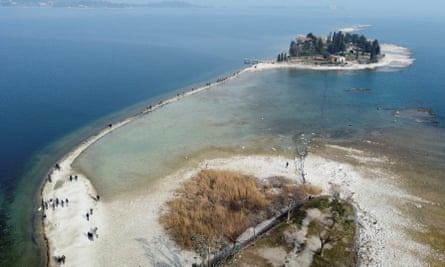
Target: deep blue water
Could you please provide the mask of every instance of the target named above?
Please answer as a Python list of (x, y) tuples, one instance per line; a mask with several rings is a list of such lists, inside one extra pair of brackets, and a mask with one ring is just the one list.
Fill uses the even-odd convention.
[[(274, 58), (277, 53), (286, 50), (292, 37), (311, 31), (322, 35), (341, 27), (361, 24), (372, 24), (364, 33), (384, 43), (394, 43), (411, 48), (417, 61), (413, 66), (400, 72), (377, 73), (369, 72), (358, 77), (342, 78), (341, 84), (334, 84), (335, 79), (329, 74), (330, 86), (342, 90), (346, 87), (368, 87), (376, 91), (373, 103), (389, 108), (429, 107), (438, 114), (445, 115), (445, 83), (443, 77), (445, 22), (439, 18), (426, 16), (383, 18), (375, 14), (367, 15), (320, 9), (271, 10), (259, 9), (234, 10), (226, 9), (117, 9), (38, 9), (2, 8), (0, 12), (0, 158), (1, 244), (0, 253), (5, 262), (41, 263), (38, 247), (34, 240), (32, 210), (40, 182), (54, 162), (76, 144), (108, 123), (131, 114), (143, 106), (183, 88), (202, 83), (242, 68), (243, 58)], [(320, 73), (309, 72), (299, 78), (302, 85), (318, 80), (323, 84), (323, 77)], [(20, 262), (17, 256), (23, 253), (28, 257)]]

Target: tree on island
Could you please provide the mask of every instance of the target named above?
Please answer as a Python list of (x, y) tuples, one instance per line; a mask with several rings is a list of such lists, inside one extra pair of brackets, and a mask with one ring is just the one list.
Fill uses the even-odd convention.
[(309, 33), (305, 36), (301, 36), (291, 42), (289, 50), (289, 54), (291, 57), (306, 56), (312, 56), (316, 54), (324, 54), (326, 50), (326, 47), (323, 38), (315, 36), (313, 33)]
[(287, 61), (288, 55), (287, 57), (287, 53), (283, 52), (279, 54), (278, 54), (277, 58), (277, 62), (282, 62)]
[(370, 59), (372, 62), (376, 62), (377, 61), (377, 57), (380, 53), (380, 46), (378, 42), (378, 40), (374, 40), (371, 45), (370, 58)]

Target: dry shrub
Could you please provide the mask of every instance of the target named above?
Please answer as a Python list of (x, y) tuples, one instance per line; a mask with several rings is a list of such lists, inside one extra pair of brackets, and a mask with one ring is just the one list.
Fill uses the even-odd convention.
[(249, 213), (258, 211), (266, 207), (268, 202), (263, 191), (263, 187), (255, 177), (245, 176), (233, 172), (210, 170), (205, 170), (200, 172), (197, 176), (184, 183), (183, 187), (176, 191), (178, 197), (172, 200), (167, 203), (167, 211), (162, 214), (160, 220), (168, 231), (178, 244), (185, 248), (193, 248), (191, 236), (195, 234), (199, 234), (211, 238), (216, 238), (223, 237), (229, 240), (235, 240), (249, 225)]
[(277, 212), (283, 207), (287, 206), (291, 203), (294, 204), (304, 199), (306, 194), (301, 188), (301, 187), (294, 182), (290, 180), (283, 177), (275, 177), (267, 179), (269, 180), (268, 186), (270, 189), (267, 196), (270, 201), (271, 206), (273, 211)]
[(322, 191), (320, 188), (313, 185), (307, 184), (303, 184), (305, 185), (300, 186), (301, 191), (306, 195), (320, 195)]
[(303, 200), (307, 193), (314, 194), (318, 189), (310, 185), (298, 186), (290, 180), (280, 177), (269, 178), (267, 184), (262, 184), (254, 177), (242, 175), (234, 172), (214, 170), (203, 170), (194, 177), (184, 183), (182, 187), (175, 192), (175, 199), (166, 203), (166, 208), (159, 219), (174, 240), (183, 248), (193, 249), (194, 244), (191, 237), (198, 234), (212, 240), (223, 238), (227, 241), (233, 241), (249, 227), (280, 213), (282, 208), (287, 206), (291, 203), (295, 204)]

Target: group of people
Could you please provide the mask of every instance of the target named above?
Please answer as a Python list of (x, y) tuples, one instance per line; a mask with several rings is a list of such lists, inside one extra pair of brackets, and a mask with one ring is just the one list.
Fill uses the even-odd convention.
[[(41, 204), (43, 212), (43, 221), (47, 218), (45, 211), (50, 209), (54, 210), (60, 206), (62, 207), (68, 206), (70, 202), (68, 198), (61, 198), (57, 197), (55, 198), (51, 198), (48, 200), (41, 199)], [(98, 229), (99, 228), (95, 227), (90, 229), (87, 234), (88, 239), (93, 240), (94, 238), (98, 238)], [(56, 262), (60, 265), (65, 264), (66, 256), (64, 255), (54, 257)], [(72, 174), (68, 176), (68, 182), (77, 182), (79, 177), (76, 175)], [(90, 218), (93, 214), (93, 208), (90, 208), (85, 215), (87, 221), (90, 221)], [(61, 166), (57, 163), (54, 167), (56, 171), (61, 171)], [(52, 183), (52, 176), (53, 175), (49, 174), (47, 179), (49, 183)], [(97, 196), (93, 198), (96, 202), (100, 200), (100, 195), (95, 195)]]
[[(93, 227), (95, 228), (91, 228), (87, 233), (87, 237), (90, 241), (94, 241), (94, 238), (98, 239), (98, 232), (97, 234), (98, 228), (99, 227)], [(92, 208), (88, 211), (87, 211), (85, 216), (86, 216), (87, 221), (89, 221), (91, 216), (93, 215), (93, 210)], [(97, 197), (99, 197), (98, 195)]]
[[(96, 239), (97, 237), (98, 239), (98, 235), (97, 233), (98, 227), (94, 227), (87, 232), (87, 236), (89, 240), (93, 241), (95, 236)], [(85, 217), (87, 221), (90, 221), (90, 218), (93, 214), (93, 208), (91, 208), (86, 212)], [(100, 196), (98, 194), (95, 199), (95, 201), (99, 201), (100, 200)]]
[[(44, 210), (46, 209), (47, 210), (51, 207), (54, 211), (59, 205), (63, 208), (66, 204), (67, 207), (69, 204), (69, 200), (68, 198), (62, 199), (64, 198), (54, 198), (56, 199), (51, 198), (47, 201), (44, 201), (42, 198), (42, 209)], [(78, 176), (76, 175), (70, 175), (69, 177), (69, 181), (73, 181), (73, 180), (77, 181), (78, 180)], [(51, 180), (51, 175), (48, 175), (48, 178), (49, 182), (53, 182)]]
[[(49, 200), (45, 201), (42, 198), (42, 201), (41, 206), (44, 211), (50, 209), (54, 210), (59, 207), (59, 205), (63, 208), (64, 206), (68, 206), (69, 204), (69, 199), (67, 198), (63, 199), (55, 198), (56, 199), (50, 198)], [(46, 218), (45, 214), (44, 217), (45, 218)]]
[[(70, 202), (68, 198), (61, 198), (57, 197), (55, 198), (51, 198), (48, 200), (41, 199), (41, 204), (43, 211), (43, 221), (47, 218), (45, 211), (50, 209), (54, 210), (60, 206), (62, 207), (68, 206)], [(93, 239), (94, 237), (98, 238), (97, 227), (90, 229), (87, 234), (89, 239)], [(66, 256), (64, 255), (54, 257), (56, 262), (60, 265), (65, 264)], [(69, 182), (78, 181), (78, 175), (69, 175), (68, 180)], [(93, 209), (92, 208), (87, 211), (86, 215), (86, 219), (89, 221), (93, 213)], [(52, 178), (51, 174), (48, 174), (48, 182), (52, 183)], [(59, 171), (61, 170), (61, 166), (58, 164), (56, 164), (55, 169)], [(99, 202), (100, 196), (98, 194), (94, 199)]]
[[(50, 200), (44, 201), (42, 198), (42, 203), (41, 203), (43, 211), (44, 210), (48, 210), (49, 208), (53, 208), (51, 209), (54, 210), (59, 207), (59, 204), (62, 208), (69, 205), (69, 199), (67, 198), (64, 199), (62, 198), (59, 199), (58, 197), (54, 199), (52, 198), (48, 199)], [(77, 181), (78, 177), (77, 175), (70, 175), (69, 177), (69, 181), (73, 181), (73, 180)], [(48, 181), (51, 182), (52, 182), (50, 173), (48, 176)], [(42, 218), (46, 218), (45, 214)]]
[(76, 175), (70, 175), (69, 177), (69, 181), (72, 182), (73, 180), (77, 181), (78, 180), (78, 176)]

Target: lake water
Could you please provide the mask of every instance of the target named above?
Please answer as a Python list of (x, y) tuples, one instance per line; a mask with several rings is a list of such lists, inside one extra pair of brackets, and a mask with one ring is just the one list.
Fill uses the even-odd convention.
[[(410, 48), (416, 60), (415, 65), (401, 71), (318, 72), (310, 71), (273, 71), (249, 73), (227, 83), (159, 110), (115, 131), (92, 147), (77, 161), (75, 166), (95, 178), (94, 183), (104, 197), (135, 188), (201, 157), (243, 152), (260, 152), (273, 146), (286, 150), (291, 144), (290, 136), (301, 132), (314, 133), (329, 140), (358, 140), (364, 136), (386, 142), (393, 140), (399, 147), (427, 153), (430, 161), (440, 173), (445, 161), (444, 105), (445, 95), (442, 64), (445, 60), (445, 53), (442, 47), (445, 22), (437, 17), (415, 16), (399, 16), (392, 18), (359, 14), (353, 16), (344, 10), (314, 9), (96, 9), (36, 9), (2, 8), (0, 13), (0, 120), (2, 127), (0, 138), (2, 150), (0, 162), (1, 228), (7, 230), (0, 232), (2, 266), (28, 266), (44, 264), (39, 236), (33, 227), (39, 220), (35, 211), (39, 186), (51, 166), (74, 146), (109, 123), (139, 111), (142, 107), (240, 69), (244, 58), (274, 58), (276, 54), (286, 50), (290, 41), (295, 35), (310, 32), (326, 34), (339, 28), (361, 24), (372, 24), (363, 33), (384, 43), (394, 43)], [(417, 123), (410, 119), (394, 118), (394, 111), (419, 107), (431, 108), (436, 115), (437, 124)], [(426, 29), (435, 29), (434, 33), (420, 39), (419, 33)], [(348, 92), (352, 88), (369, 88), (369, 92)], [(434, 180), (436, 184), (443, 186), (445, 182)], [(443, 189), (438, 188), (435, 192), (439, 196)]]

